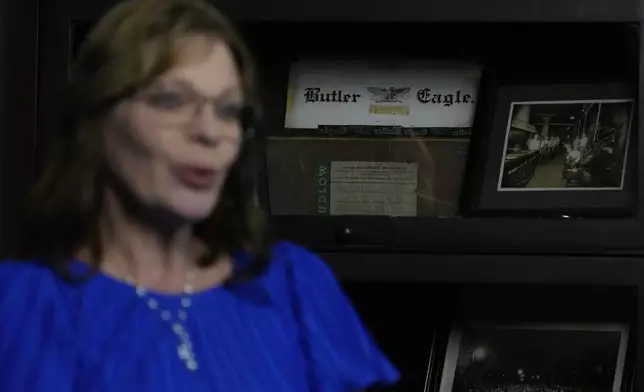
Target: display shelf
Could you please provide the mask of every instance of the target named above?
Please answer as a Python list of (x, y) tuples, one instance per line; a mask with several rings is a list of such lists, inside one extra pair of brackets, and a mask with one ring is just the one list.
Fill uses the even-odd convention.
[[(349, 2), (341, 0), (318, 0), (314, 1), (282, 0), (269, 1), (259, 0), (210, 0), (217, 6), (236, 20), (271, 21), (417, 21), (435, 22), (455, 21), (478, 22), (482, 21), (517, 22), (629, 22), (638, 21), (640, 13), (640, 2), (633, 0), (570, 0), (566, 1), (556, 0), (490, 0), (483, 2), (475, 0), (430, 1), (424, 0), (400, 0), (394, 3), (375, 3), (369, 0), (353, 0)], [(116, 2), (113, 0), (69, 0), (70, 17), (75, 20), (94, 20)]]
[(432, 253), (492, 253), (505, 254), (509, 253), (566, 254), (602, 254), (607, 255), (644, 254), (644, 228), (636, 219), (577, 220), (573, 219), (487, 218), (394, 218), (386, 219), (375, 217), (300, 217), (291, 216), (272, 219), (279, 236), (316, 248), (338, 251), (346, 249), (381, 250), (414, 250)]
[[(283, 125), (285, 96), (289, 62), (301, 55), (340, 55), (348, 53), (377, 56), (408, 54), (413, 57), (466, 58), (478, 61), (510, 83), (525, 79), (547, 80), (590, 79), (595, 75), (604, 78), (625, 77), (634, 83), (637, 79), (637, 55), (639, 34), (633, 24), (506, 24), (484, 23), (477, 24), (457, 23), (437, 24), (401, 23), (387, 24), (390, 34), (380, 39), (378, 46), (359, 44), (369, 40), (369, 29), (356, 27), (374, 25), (357, 23), (322, 23), (314, 26), (326, 26), (329, 32), (324, 36), (295, 40), (289, 45), (274, 49), (269, 42), (281, 42), (306, 27), (300, 22), (278, 23), (243, 23), (243, 30), (262, 65), (265, 98), (268, 104), (269, 133)], [(640, 224), (634, 208), (621, 214), (606, 213), (601, 217), (581, 219), (571, 214), (554, 213), (537, 216), (472, 217), (467, 215), (449, 218), (420, 217), (408, 218), (325, 216), (272, 216), (273, 221), (279, 235), (316, 248), (340, 251), (347, 249), (378, 250), (413, 250), (434, 253), (484, 253), (601, 254), (608, 255), (644, 253), (644, 225)], [(432, 36), (440, 30), (450, 37), (450, 41), (431, 42), (421, 48), (415, 45), (423, 30)], [(477, 143), (487, 129), (474, 127), (472, 143)], [(471, 165), (476, 165), (480, 157), (470, 154)], [(611, 50), (612, 58), (596, 55)], [(531, 60), (517, 63), (517, 57)], [(404, 37), (413, 37), (414, 41), (404, 41)], [(632, 174), (635, 178), (639, 172), (633, 169)], [(566, 58), (565, 62), (552, 60)], [(466, 184), (465, 195), (470, 190)]]
[(625, 286), (638, 287), (644, 270), (644, 258), (635, 257), (549, 256), (519, 254), (513, 255), (482, 254), (472, 255), (431, 255), (419, 253), (347, 252), (341, 253), (322, 252), (321, 256), (340, 279), (348, 281), (381, 282), (420, 282), (445, 285), (456, 284), (556, 285)]

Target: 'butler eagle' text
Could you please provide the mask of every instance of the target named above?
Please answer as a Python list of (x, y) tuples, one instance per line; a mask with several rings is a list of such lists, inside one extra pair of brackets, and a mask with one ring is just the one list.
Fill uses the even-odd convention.
[[(458, 104), (474, 104), (474, 97), (468, 93), (464, 93), (460, 90), (450, 93), (438, 93), (429, 88), (418, 89), (416, 94), (417, 100), (424, 104), (436, 104), (448, 107)], [(313, 88), (304, 88), (304, 99), (305, 103), (339, 103), (346, 104), (357, 103), (359, 99), (363, 95), (356, 93), (350, 93), (340, 89), (324, 91), (318, 87)]]
[(433, 92), (430, 88), (426, 88), (418, 90), (417, 94), (417, 98), (419, 102), (426, 104), (440, 104), (446, 107), (452, 106), (454, 104), (470, 104), (474, 103), (474, 101), (471, 94), (463, 93), (459, 89), (455, 93), (443, 94)]
[(356, 103), (361, 94), (351, 93), (347, 93), (341, 89), (328, 91), (329, 92), (322, 92), (320, 88), (305, 88), (304, 96), (305, 100), (305, 103)]

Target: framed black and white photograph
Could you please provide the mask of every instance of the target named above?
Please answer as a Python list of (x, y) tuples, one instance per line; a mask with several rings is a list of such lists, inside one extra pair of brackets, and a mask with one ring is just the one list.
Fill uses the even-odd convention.
[(628, 326), (619, 324), (566, 324), (540, 323), (511, 325), (476, 324), (455, 328), (450, 332), (440, 385), (439, 392), (622, 392), (629, 333)]
[(634, 102), (633, 100), (593, 100), (579, 101), (512, 102), (506, 129), (506, 135), (504, 152), (499, 173), (498, 191), (534, 191), (565, 190), (577, 191), (596, 190), (622, 190), (623, 184)]
[(581, 213), (613, 213), (617, 210), (627, 210), (632, 203), (633, 184), (629, 170), (633, 167), (632, 138), (635, 123), (636, 103), (628, 86), (620, 84), (600, 84), (596, 85), (517, 86), (501, 87), (497, 93), (495, 103), (489, 111), (488, 134), (480, 154), (484, 163), (477, 168), (478, 196), (473, 199), (473, 211), (548, 212), (573, 215)]

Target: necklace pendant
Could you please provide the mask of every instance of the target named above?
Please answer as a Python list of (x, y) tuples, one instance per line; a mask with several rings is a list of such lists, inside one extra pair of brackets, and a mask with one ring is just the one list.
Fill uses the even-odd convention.
[(179, 357), (184, 363), (187, 369), (194, 371), (198, 369), (198, 364), (196, 360), (190, 344), (184, 343), (178, 344), (177, 352)]
[(192, 371), (194, 371), (198, 369), (198, 365), (196, 361), (192, 360), (188, 360), (187, 362), (186, 360), (186, 368)]
[(191, 359), (192, 359), (193, 356), (190, 349), (185, 343), (180, 343), (177, 349), (178, 357), (185, 361)]

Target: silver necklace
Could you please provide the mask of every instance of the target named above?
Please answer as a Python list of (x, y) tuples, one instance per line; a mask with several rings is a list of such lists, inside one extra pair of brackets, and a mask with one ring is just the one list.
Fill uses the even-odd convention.
[(183, 292), (180, 299), (181, 307), (173, 317), (172, 312), (159, 308), (159, 304), (157, 300), (147, 296), (147, 290), (135, 281), (134, 277), (130, 275), (125, 278), (135, 289), (137, 296), (145, 301), (148, 307), (154, 311), (159, 311), (161, 319), (169, 324), (172, 330), (178, 338), (177, 352), (178, 356), (184, 363), (187, 369), (194, 372), (198, 367), (198, 363), (193, 349), (193, 345), (185, 324), (188, 317), (188, 310), (193, 303), (189, 295), (193, 293), (194, 271), (190, 271), (186, 273)]

